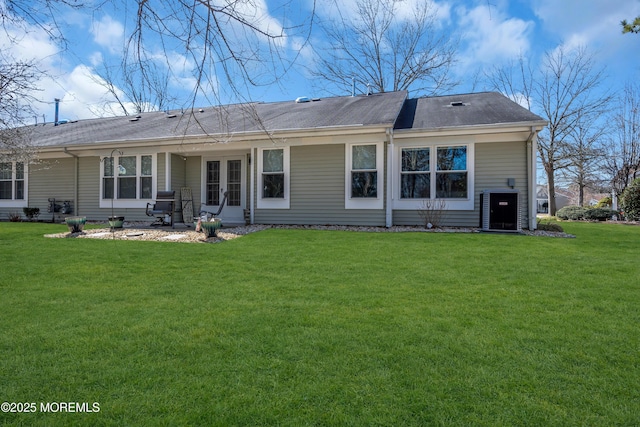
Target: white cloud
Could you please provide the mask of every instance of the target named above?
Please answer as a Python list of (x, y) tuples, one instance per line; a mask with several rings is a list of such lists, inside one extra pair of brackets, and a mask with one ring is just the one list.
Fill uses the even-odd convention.
[(482, 5), (469, 10), (465, 8), (458, 8), (456, 11), (459, 17), (458, 27), (465, 29), (461, 35), (465, 44), (465, 48), (461, 56), (461, 61), (465, 64), (492, 64), (516, 57), (521, 54), (526, 54), (530, 48), (530, 43), (529, 39), (533, 31), (535, 24), (531, 21), (527, 21), (517, 18), (508, 18), (495, 7)]
[[(107, 90), (104, 85), (104, 80), (97, 75), (92, 68), (85, 65), (78, 65), (69, 73), (44, 82), (46, 88), (40, 95), (43, 103), (39, 108), (41, 115), (45, 114), (48, 121), (52, 121), (54, 117), (53, 99), (57, 98), (61, 100), (59, 118), (73, 120), (118, 115), (124, 114), (116, 100)], [(134, 105), (127, 102), (126, 106), (129, 111), (135, 111)], [(119, 97), (123, 99), (123, 93), (119, 91)]]
[(533, 0), (533, 9), (541, 22), (543, 29), (555, 39), (556, 43), (561, 43), (568, 49), (579, 47), (586, 47), (590, 53), (594, 54), (602, 67), (607, 67), (611, 73), (615, 76), (611, 83), (637, 79), (640, 74), (640, 66), (637, 55), (638, 45), (638, 36), (631, 34), (622, 34), (620, 22), (625, 19), (629, 21), (640, 15), (640, 0), (614, 2), (607, 0), (564, 0), (560, 2), (553, 0)]
[(109, 16), (104, 16), (98, 21), (94, 21), (90, 30), (95, 43), (108, 49), (112, 53), (121, 53), (123, 48), (124, 32), (124, 26), (119, 22), (114, 20)]
[(39, 62), (40, 66), (45, 66), (49, 65), (51, 58), (59, 52), (58, 48), (51, 40), (48, 34), (41, 27), (31, 27), (29, 31), (25, 31), (20, 27), (15, 27), (9, 24), (5, 25), (6, 37), (3, 35), (0, 45), (0, 49), (4, 52), (8, 52), (13, 59), (24, 61), (30, 61), (35, 60)]

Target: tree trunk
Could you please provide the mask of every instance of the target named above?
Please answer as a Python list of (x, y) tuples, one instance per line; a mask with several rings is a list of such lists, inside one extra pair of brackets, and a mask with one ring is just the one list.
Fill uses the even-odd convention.
[(581, 180), (578, 185), (579, 185), (579, 201), (578, 205), (584, 207), (584, 190), (585, 186), (583, 182)]
[(550, 216), (555, 216), (557, 208), (556, 206), (555, 189), (555, 180), (553, 170), (554, 169), (546, 170), (547, 175), (548, 189), (548, 197), (549, 209), (548, 211)]

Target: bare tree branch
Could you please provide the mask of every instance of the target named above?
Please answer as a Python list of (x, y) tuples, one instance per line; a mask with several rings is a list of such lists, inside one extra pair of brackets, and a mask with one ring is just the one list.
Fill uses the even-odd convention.
[(636, 84), (628, 83), (625, 87), (622, 95), (617, 102), (617, 106), (610, 116), (609, 122), (613, 129), (612, 135), (609, 141), (606, 165), (606, 170), (611, 178), (613, 188), (617, 195), (621, 195), (634, 179), (640, 176), (640, 87)]
[(317, 51), (317, 63), (311, 73), (330, 85), (336, 93), (350, 93), (353, 78), (360, 87), (371, 85), (376, 92), (407, 90), (416, 96), (441, 94), (458, 84), (451, 80), (450, 69), (454, 63), (458, 40), (438, 30), (435, 11), (431, 2), (420, 2), (412, 9), (409, 17), (398, 18), (400, 9), (407, 5), (393, 0), (358, 0), (356, 17), (339, 15), (336, 20), (321, 25), (327, 41), (325, 46)]
[[(498, 90), (536, 111), (548, 121), (548, 125), (538, 136), (538, 154), (547, 178), (550, 214), (554, 215), (556, 211), (555, 196), (556, 173), (576, 164), (575, 156), (583, 151), (576, 150), (576, 144), (588, 135), (581, 129), (585, 124), (596, 120), (608, 110), (612, 97), (602, 86), (605, 79), (604, 69), (595, 68), (594, 57), (582, 47), (570, 50), (562, 46), (551, 52), (547, 52), (541, 62), (539, 71), (532, 70), (521, 57), (516, 66), (513, 62), (508, 68), (495, 70), (490, 75), (489, 82)], [(600, 137), (600, 133), (590, 130)]]
[(33, 118), (32, 104), (35, 100), (33, 94), (38, 90), (36, 83), (41, 73), (33, 62), (17, 61), (0, 52), (0, 158), (5, 159), (24, 161), (26, 159), (31, 158), (35, 150), (30, 146), (29, 133), (26, 129), (21, 130), (17, 127), (24, 125), (27, 119)]

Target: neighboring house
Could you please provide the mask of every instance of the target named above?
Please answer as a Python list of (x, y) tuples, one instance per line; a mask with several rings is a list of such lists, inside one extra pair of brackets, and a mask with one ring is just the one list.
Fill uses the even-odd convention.
[[(549, 213), (549, 204), (548, 189), (546, 185), (537, 185), (537, 213)], [(572, 203), (572, 199), (575, 196), (568, 190), (556, 188), (555, 192), (556, 210), (558, 210), (562, 208), (576, 203)]]
[(0, 215), (21, 211), (23, 207), (39, 207), (42, 219), (47, 219), (48, 200), (69, 201), (75, 214), (105, 222), (112, 209), (130, 221), (149, 220), (144, 211), (159, 190), (175, 190), (178, 198), (182, 187), (192, 188), (195, 214), (201, 209), (215, 210), (227, 191), (228, 201), (221, 214), (224, 223), (302, 224), (332, 224), (385, 226), (422, 224), (418, 210), (425, 200), (445, 200), (444, 225), (477, 227), (480, 222), (480, 194), (483, 190), (509, 187), (519, 190), (522, 228), (535, 228), (536, 200), (536, 137), (546, 121), (496, 92), (410, 99), (404, 91), (367, 95), (284, 102), (240, 104), (189, 111), (152, 112), (131, 116), (83, 120), (56, 125), (50, 123), (30, 126), (32, 142), (39, 147), (39, 164), (4, 163), (0, 165)]

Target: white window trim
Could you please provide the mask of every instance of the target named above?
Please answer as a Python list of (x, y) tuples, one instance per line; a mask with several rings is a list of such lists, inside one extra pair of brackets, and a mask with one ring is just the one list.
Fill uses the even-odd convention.
[[(257, 171), (258, 175), (257, 179), (258, 183), (257, 190), (257, 209), (290, 209), (290, 146), (275, 146), (273, 147), (268, 147), (258, 148), (257, 161)], [(263, 182), (263, 152), (266, 150), (273, 150), (276, 149), (283, 149), (283, 154), (284, 184), (285, 186), (283, 198), (263, 198), (263, 192), (264, 185)]]
[(422, 204), (425, 199), (401, 199), (402, 149), (409, 148), (428, 148), (431, 150), (430, 157), (430, 167), (429, 172), (434, 177), (436, 173), (437, 149), (442, 147), (461, 146), (467, 147), (467, 173), (468, 175), (467, 198), (436, 199), (433, 185), (436, 184), (432, 178), (432, 183), (431, 200), (444, 200), (446, 203), (445, 210), (474, 210), (475, 180), (475, 144), (466, 142), (462, 143), (453, 141), (449, 142), (439, 141), (440, 142), (423, 143), (397, 144), (395, 147), (393, 173), (394, 180), (393, 189), (394, 194), (393, 201), (393, 209), (400, 210), (416, 210), (421, 208)]
[[(345, 144), (345, 209), (384, 209), (384, 142), (369, 142), (367, 143), (361, 143)], [(351, 185), (352, 159), (353, 147), (363, 145), (376, 145), (376, 151), (377, 190), (377, 197), (373, 198), (355, 198), (351, 197)]]
[[(12, 163), (12, 176), (11, 180), (12, 190), (12, 199), (0, 199), (0, 207), (5, 208), (19, 208), (28, 207), (28, 164), (25, 162), (2, 162), (5, 163)], [(23, 180), (24, 184), (24, 199), (15, 199), (15, 186), (17, 169), (16, 168), (16, 163), (23, 163), (24, 171), (23, 170), (24, 178)]]
[[(117, 155), (113, 155), (114, 167), (114, 191), (113, 208), (146, 208), (148, 202), (152, 202), (157, 192), (157, 179), (158, 175), (157, 166), (157, 155), (150, 153), (128, 153), (121, 156)], [(116, 172), (120, 157), (132, 157), (136, 156), (136, 183), (137, 199), (117, 199), (117, 182), (118, 176)], [(147, 199), (140, 198), (140, 190), (141, 159), (142, 156), (152, 156), (152, 191), (151, 198)], [(106, 156), (101, 159), (100, 165), (99, 205), (100, 208), (112, 208), (112, 198), (103, 199), (104, 189), (104, 159), (111, 156)]]

